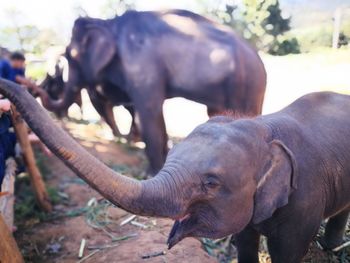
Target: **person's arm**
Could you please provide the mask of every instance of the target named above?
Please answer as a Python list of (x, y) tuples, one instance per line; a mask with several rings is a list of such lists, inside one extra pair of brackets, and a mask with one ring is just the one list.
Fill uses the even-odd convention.
[(15, 81), (18, 83), (27, 87), (31, 87), (32, 86), (36, 84), (32, 81), (32, 80), (25, 77), (24, 76), (16, 75), (15, 77)]
[(9, 100), (7, 99), (0, 99), (0, 111), (2, 112), (6, 112), (10, 110), (11, 104)]
[(21, 86), (25, 88), (34, 96), (38, 96), (39, 95), (34, 95), (39, 93), (40, 87), (38, 87), (36, 83), (30, 79), (24, 77), (19, 75), (17, 75), (16, 78), (16, 82), (20, 84)]

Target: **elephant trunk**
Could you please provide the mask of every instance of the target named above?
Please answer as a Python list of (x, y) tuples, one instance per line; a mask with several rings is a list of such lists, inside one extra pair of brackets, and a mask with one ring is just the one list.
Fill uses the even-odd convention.
[(38, 88), (35, 92), (38, 93), (41, 99), (43, 106), (48, 110), (54, 112), (56, 112), (68, 109), (74, 102), (75, 97), (76, 99), (76, 94), (73, 90), (68, 87), (64, 89), (64, 94), (62, 99), (56, 100), (51, 98), (46, 90), (42, 88)]
[(0, 78), (0, 92), (6, 97), (14, 103), (18, 110), (31, 128), (52, 152), (57, 156), (73, 171), (81, 178), (108, 200), (115, 204), (132, 213), (140, 215), (152, 216), (171, 217), (174, 212), (170, 211), (173, 206), (165, 201), (170, 199), (166, 195), (167, 189), (166, 182), (162, 176), (141, 182), (136, 180), (119, 174), (109, 168), (100, 161), (90, 154), (64, 131), (54, 123), (48, 115), (29, 93), (17, 84)]

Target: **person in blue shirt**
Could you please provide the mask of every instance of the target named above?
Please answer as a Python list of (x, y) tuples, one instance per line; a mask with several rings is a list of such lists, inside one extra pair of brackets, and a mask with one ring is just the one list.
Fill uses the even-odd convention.
[[(14, 155), (14, 149), (16, 142), (16, 138), (15, 133), (9, 131), (9, 129), (12, 125), (11, 120), (9, 113), (7, 113), (10, 109), (10, 102), (6, 99), (2, 98), (4, 99), (0, 99), (0, 196), (5, 194), (1, 192), (1, 186), (5, 173), (6, 164), (5, 163), (7, 158)], [(25, 57), (22, 53), (18, 52), (13, 52), (10, 56), (10, 60), (0, 59), (0, 78), (4, 78), (11, 81), (15, 82), (21, 85), (26, 88), (30, 88), (36, 84), (33, 81), (25, 77)], [(43, 145), (39, 139), (34, 133), (28, 134), (30, 142), (38, 145), (44, 153), (50, 156), (51, 152)]]
[(28, 81), (31, 81), (29, 79), (25, 78), (25, 57), (22, 53), (18, 52), (13, 52), (10, 56), (10, 63), (12, 68), (10, 76), (13, 80), (19, 84), (21, 84), (26, 85)]
[(27, 84), (25, 83), (29, 81), (25, 78), (25, 58), (23, 54), (19, 52), (13, 52), (10, 56), (10, 60), (5, 59), (5, 58), (0, 59), (0, 77), (16, 82), (19, 84)]
[[(10, 117), (8, 113), (10, 106), (10, 102), (6, 99), (0, 99), (0, 197), (3, 193), (1, 191), (1, 185), (5, 175), (6, 164), (5, 163), (7, 158), (14, 155), (14, 149), (16, 142), (16, 138), (15, 133), (9, 131), (9, 128), (12, 126)], [(0, 59), (0, 77), (20, 84), (25, 85), (28, 81), (25, 77), (25, 58), (23, 54), (19, 52), (15, 52), (10, 55), (10, 61), (4, 59)]]

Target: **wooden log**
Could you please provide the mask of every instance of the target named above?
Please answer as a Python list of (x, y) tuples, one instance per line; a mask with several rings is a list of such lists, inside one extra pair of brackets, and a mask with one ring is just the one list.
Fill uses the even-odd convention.
[(5, 196), (0, 196), (0, 212), (3, 216), (5, 222), (10, 230), (14, 229), (13, 228), (14, 222), (14, 202), (15, 200), (14, 191), (15, 175), (17, 167), (16, 161), (11, 157), (10, 158), (6, 160), (6, 165), (5, 176), (2, 185), (2, 191), (7, 194), (3, 195)]
[(19, 250), (15, 240), (12, 235), (12, 231), (9, 230), (3, 218), (1, 212), (0, 214), (0, 263), (20, 263), (24, 262), (23, 258)]
[(24, 121), (14, 105), (11, 105), (11, 115), (13, 124), (16, 134), (18, 140), (22, 150), (24, 161), (30, 177), (32, 187), (35, 193), (36, 199), (39, 205), (44, 211), (48, 212), (52, 211), (52, 208), (46, 188), (40, 172), (36, 165), (36, 163), (34, 155), (33, 150), (29, 141), (28, 136), (28, 132), (27, 127)]

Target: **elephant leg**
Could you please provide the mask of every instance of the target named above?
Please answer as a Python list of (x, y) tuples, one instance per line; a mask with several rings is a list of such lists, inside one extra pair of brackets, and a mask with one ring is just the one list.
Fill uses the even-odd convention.
[(66, 118), (70, 117), (68, 115), (68, 109), (66, 109), (57, 111), (54, 112), (57, 118), (60, 119)]
[(342, 244), (343, 240), (343, 234), (344, 234), (348, 219), (350, 210), (345, 210), (341, 212), (334, 216), (329, 219), (326, 225), (324, 241), (324, 248), (328, 249), (332, 249)]
[(68, 113), (68, 109), (64, 109), (66, 110), (62, 110), (61, 114), (62, 118), (68, 118), (69, 117)]
[(122, 136), (116, 124), (113, 113), (113, 108), (111, 104), (105, 102), (105, 101), (98, 98), (89, 94), (90, 95), (90, 99), (94, 107), (99, 114), (105, 121), (108, 124), (112, 131), (114, 136), (119, 137), (121, 137)]
[(258, 251), (259, 247), (260, 235), (256, 230), (250, 227), (246, 227), (243, 231), (236, 235), (235, 240), (238, 253), (238, 262), (241, 263), (259, 263)]
[(107, 103), (104, 107), (104, 112), (105, 112), (104, 116), (103, 116), (107, 124), (108, 124), (112, 131), (114, 136), (120, 137), (124, 137), (123, 136), (120, 132), (117, 126), (114, 118), (113, 107), (111, 104)]
[(82, 101), (82, 97), (81, 92), (79, 92), (76, 97), (75, 102), (79, 107), (80, 109), (81, 115), (83, 118), (83, 112)]
[(132, 121), (130, 131), (128, 138), (131, 141), (138, 142), (136, 141), (141, 141), (141, 135), (138, 127), (136, 121), (135, 116), (135, 111), (133, 107), (134, 106), (125, 106), (126, 109), (130, 114), (132, 118)]
[(309, 220), (306, 222), (305, 218), (293, 218), (293, 222), (287, 222), (282, 224), (274, 229), (273, 234), (268, 236), (268, 247), (272, 262), (273, 263), (300, 263), (307, 252), (310, 244), (313, 238), (317, 233), (322, 220)]
[(161, 169), (165, 161), (165, 158), (168, 150), (167, 146), (167, 142), (168, 138), (166, 133), (166, 129), (162, 109), (162, 105), (163, 101), (158, 101), (156, 105), (156, 103), (145, 105), (144, 101), (139, 101), (139, 103), (135, 103), (137, 113), (139, 113), (141, 125), (142, 137), (146, 145), (145, 151), (150, 163), (150, 173), (155, 174)]

